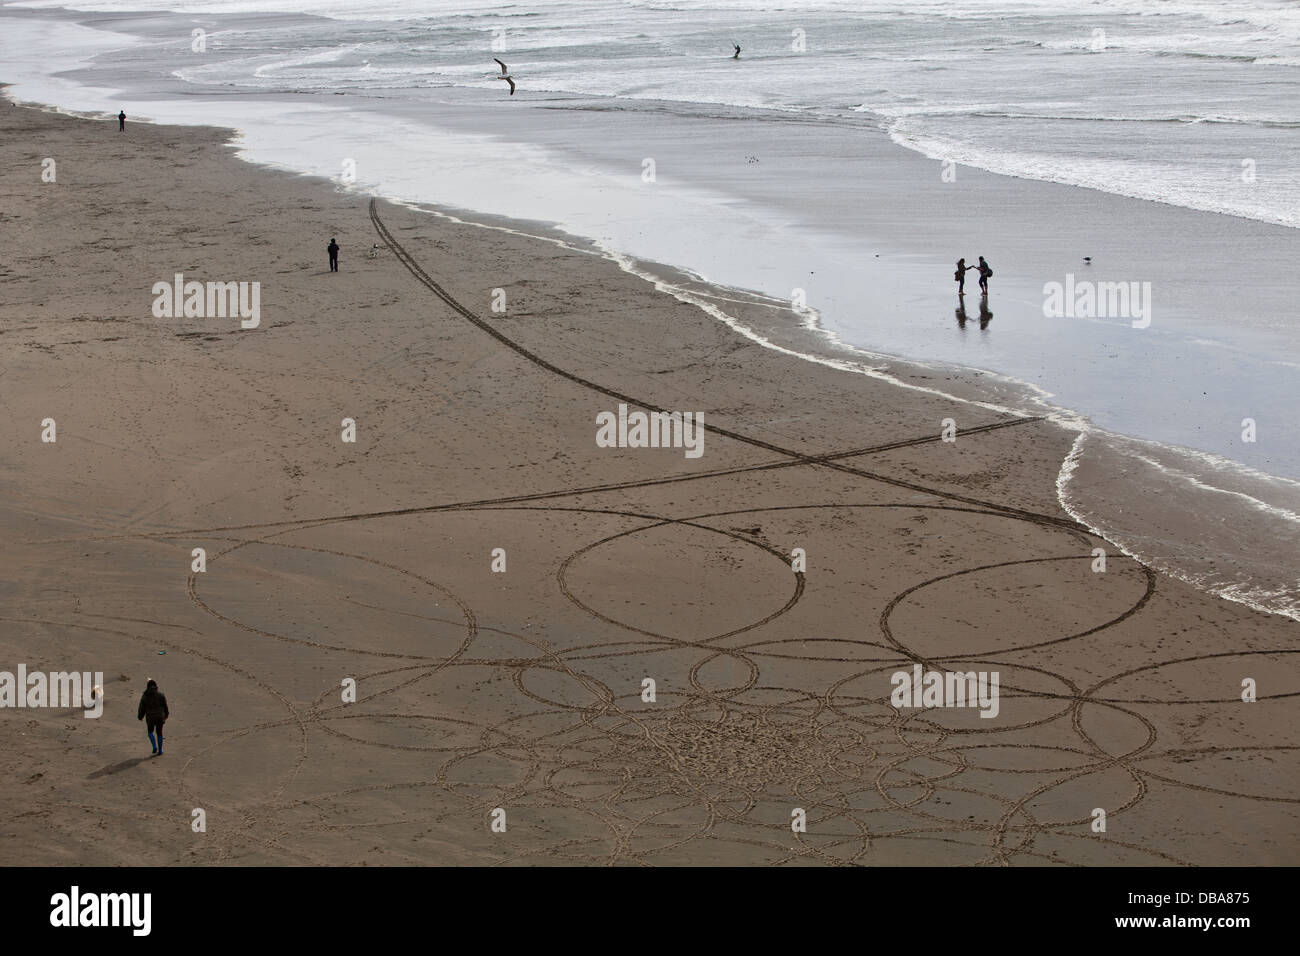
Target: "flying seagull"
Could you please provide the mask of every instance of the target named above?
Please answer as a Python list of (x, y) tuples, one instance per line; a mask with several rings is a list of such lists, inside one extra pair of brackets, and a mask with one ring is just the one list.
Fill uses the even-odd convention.
[(501, 73), (498, 79), (503, 79), (510, 85), (510, 95), (513, 95), (515, 88), (515, 84), (508, 72), (507, 66), (503, 62), (496, 58), (493, 59), (501, 68)]

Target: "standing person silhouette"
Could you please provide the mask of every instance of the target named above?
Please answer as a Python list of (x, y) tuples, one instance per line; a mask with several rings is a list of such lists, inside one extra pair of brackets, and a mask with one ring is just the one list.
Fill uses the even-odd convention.
[(983, 295), (988, 295), (988, 279), (994, 272), (985, 260), (983, 256), (979, 256), (979, 262), (978, 266), (979, 274), (979, 286)]
[(140, 701), (138, 709), (138, 720), (147, 720), (147, 730), (154, 755), (161, 755), (163, 751), (163, 727), (165, 720), (170, 716), (166, 698), (158, 689), (156, 681), (149, 679)]
[(959, 296), (964, 294), (964, 274), (975, 266), (966, 266), (964, 257), (957, 260), (954, 278), (958, 282), (959, 290), (958, 288)]
[(126, 115), (124, 110), (119, 112), (118, 116), (119, 124), (119, 131), (124, 131)]
[(330, 265), (330, 271), (338, 272), (338, 257), (339, 247), (334, 237), (332, 237), (327, 249)]

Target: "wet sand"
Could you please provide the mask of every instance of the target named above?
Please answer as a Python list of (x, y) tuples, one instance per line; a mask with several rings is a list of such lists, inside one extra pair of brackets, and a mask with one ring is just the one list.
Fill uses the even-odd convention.
[[(221, 131), (79, 120), (5, 105), (0, 111), (2, 417), (6, 454), (0, 458), (0, 669), (103, 671), (107, 703), (99, 721), (68, 710), (0, 709), (0, 858), (44, 863), (159, 864), (1296, 864), (1296, 623), (1211, 597), (1127, 559), (1060, 510), (1053, 484), (1074, 436), (1049, 422), (1015, 417), (765, 350), (612, 263), (584, 251), (383, 202), (234, 160)], [(1003, 692), (996, 718), (968, 708), (894, 709), (890, 676), (917, 663), (928, 669), (998, 671)], [(597, 447), (595, 417), (620, 405), (704, 413), (704, 451)], [(261, 325), (244, 331), (235, 317), (155, 318), (152, 285), (186, 279), (261, 283)], [(151, 759), (135, 701), (151, 676), (170, 698), (166, 755)], [(946, 372), (915, 370), (917, 380), (970, 390)], [(326, 271), (329, 236), (343, 247), (339, 274)], [(1258, 702), (1241, 702), (1242, 679), (1258, 681)], [(57, 182), (41, 182), (42, 158), (56, 160)], [(57, 442), (41, 442), (43, 419), (56, 419)], [(191, 572), (192, 549), (206, 548), (206, 571)], [(1109, 551), (1104, 573), (1092, 571), (1096, 547)], [(806, 551), (806, 572), (791, 570), (793, 549)], [(355, 420), (356, 442), (342, 442), (343, 419)], [(341, 700), (346, 678), (357, 680), (356, 702)]]

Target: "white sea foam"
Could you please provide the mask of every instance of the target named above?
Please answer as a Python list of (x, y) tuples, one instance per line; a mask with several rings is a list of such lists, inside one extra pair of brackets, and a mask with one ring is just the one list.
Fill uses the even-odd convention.
[[(1258, 610), (1300, 620), (1300, 570), (1295, 557), (1300, 546), (1300, 483), (1260, 473), (1238, 463), (1184, 449), (1085, 428), (1079, 431), (1056, 479), (1058, 501), (1070, 516), (1120, 548), (1124, 554), (1203, 590)], [(1076, 475), (1089, 455), (1097, 456), (1104, 476), (1080, 483)], [(1157, 498), (1168, 502), (1164, 509), (1152, 507)], [(1132, 508), (1133, 501), (1145, 501), (1146, 508)]]
[(893, 141), (933, 159), (951, 161), (1005, 175), (1082, 187), (1119, 195), (1300, 228), (1300, 205), (1290, 206), (1278, 201), (1278, 192), (1242, 191), (1235, 185), (1225, 189), (1223, 181), (1233, 182), (1220, 172), (1214, 178), (1192, 175), (1172, 169), (1167, 161), (1142, 163), (1131, 159), (1075, 157), (1064, 163), (1059, 153), (1043, 150), (1017, 151), (1004, 147), (988, 148), (954, 137), (921, 131), (903, 118), (887, 127)]

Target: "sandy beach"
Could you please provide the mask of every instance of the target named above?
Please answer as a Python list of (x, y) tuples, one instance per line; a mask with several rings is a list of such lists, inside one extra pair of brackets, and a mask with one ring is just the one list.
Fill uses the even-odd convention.
[[(5, 452), (0, 461), (0, 669), (103, 672), (103, 717), (50, 708), (0, 710), (0, 859), (56, 864), (391, 864), (1234, 865), (1299, 863), (1296, 622), (1221, 600), (1132, 561), (1061, 510), (1055, 483), (1074, 433), (923, 390), (978, 395), (979, 382), (914, 368), (909, 388), (765, 349), (590, 250), (519, 234), (502, 222), (471, 223), (237, 161), (222, 130), (79, 119), (4, 104), (0, 109), (0, 346)], [(973, 708), (895, 708), (890, 678), (913, 669), (999, 673), (1001, 705), (989, 719)], [(703, 450), (598, 446), (597, 416), (620, 408), (703, 414)], [(258, 326), (227, 316), (156, 317), (154, 286), (185, 280), (261, 283)], [(149, 677), (170, 699), (166, 754), (152, 759), (135, 707)], [(342, 246), (338, 274), (326, 268), (330, 236)]]

